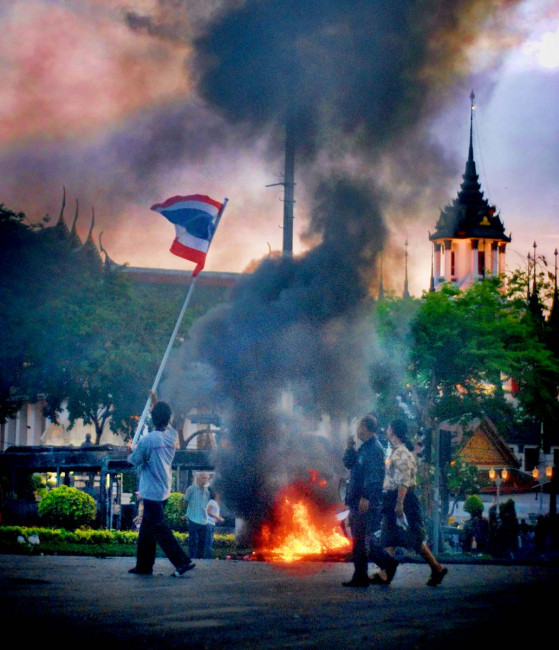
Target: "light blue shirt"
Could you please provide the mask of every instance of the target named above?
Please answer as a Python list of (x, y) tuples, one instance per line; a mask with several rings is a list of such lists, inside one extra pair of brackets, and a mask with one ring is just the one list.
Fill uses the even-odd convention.
[(128, 458), (129, 462), (137, 467), (139, 471), (139, 491), (141, 498), (156, 501), (164, 501), (169, 498), (172, 478), (172, 464), (175, 454), (178, 435), (172, 428), (168, 428), (164, 431), (153, 430), (141, 438), (136, 448)]
[(207, 487), (201, 488), (196, 482), (187, 488), (185, 492), (184, 498), (187, 503), (186, 515), (188, 519), (195, 523), (203, 525), (207, 524), (206, 507), (210, 498), (209, 490)]

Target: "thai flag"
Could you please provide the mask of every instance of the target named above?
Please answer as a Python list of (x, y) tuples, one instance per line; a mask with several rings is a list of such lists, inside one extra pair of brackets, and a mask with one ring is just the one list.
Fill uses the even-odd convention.
[(206, 256), (216, 227), (217, 218), (223, 204), (216, 201), (207, 196), (197, 194), (186, 196), (176, 196), (168, 199), (162, 203), (154, 205), (150, 208), (164, 216), (175, 225), (176, 236), (170, 250), (174, 254), (197, 264), (193, 272), (194, 277), (204, 268)]

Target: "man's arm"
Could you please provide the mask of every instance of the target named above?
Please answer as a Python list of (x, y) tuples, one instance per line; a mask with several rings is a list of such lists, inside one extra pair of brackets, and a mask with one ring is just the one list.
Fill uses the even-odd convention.
[(139, 466), (147, 462), (149, 458), (149, 451), (147, 447), (145, 442), (145, 438), (141, 438), (136, 447), (129, 446), (132, 451), (128, 457), (128, 461), (135, 466)]

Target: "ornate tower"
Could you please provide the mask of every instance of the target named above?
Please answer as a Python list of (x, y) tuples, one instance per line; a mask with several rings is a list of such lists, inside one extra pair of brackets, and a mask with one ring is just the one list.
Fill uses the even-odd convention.
[(481, 279), (490, 274), (497, 275), (505, 272), (505, 248), (512, 238), (505, 234), (504, 226), (494, 205), (490, 205), (481, 190), (473, 154), (473, 121), (475, 94), (471, 92), (469, 152), (462, 183), (456, 198), (441, 211), (434, 233), (428, 236), (433, 243), (433, 266), (431, 282), (431, 290), (437, 290), (446, 282), (451, 282), (460, 288), (465, 289), (475, 281)]

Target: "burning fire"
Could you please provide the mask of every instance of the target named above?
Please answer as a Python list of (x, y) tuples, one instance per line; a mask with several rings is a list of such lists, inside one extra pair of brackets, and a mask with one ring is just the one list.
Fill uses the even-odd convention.
[(326, 504), (319, 490), (327, 485), (325, 480), (318, 478), (318, 473), (309, 469), (310, 479), (307, 483), (296, 482), (281, 492), (274, 506), (273, 523), (264, 524), (260, 533), (259, 553), (272, 560), (282, 560), (286, 562), (293, 562), (308, 556), (325, 555), (329, 553), (344, 553), (350, 550), (351, 542), (343, 533), (336, 515), (335, 507)]

